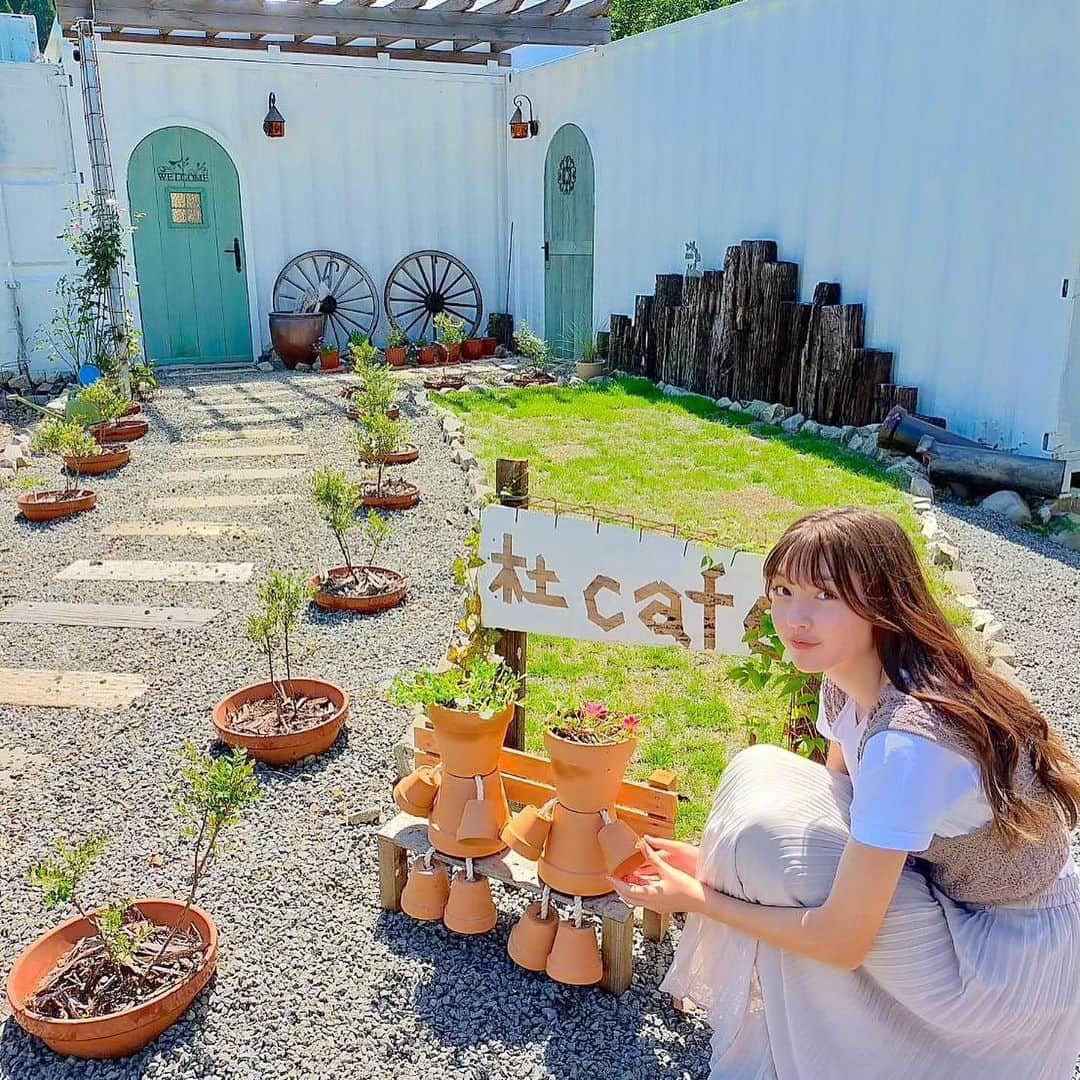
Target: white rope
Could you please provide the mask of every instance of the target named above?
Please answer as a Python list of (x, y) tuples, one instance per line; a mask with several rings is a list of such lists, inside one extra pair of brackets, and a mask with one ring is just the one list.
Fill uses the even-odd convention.
[(546, 816), (551, 816), (558, 801), (556, 797), (553, 797), (546, 802), (541, 809), (541, 813)]
[(467, 881), (471, 882), (475, 880), (473, 861), (473, 857), (467, 856), (465, 857), (466, 871), (466, 877)]
[(542, 889), (541, 898), (541, 904), (540, 917), (542, 921), (548, 921), (551, 898), (551, 890), (549, 885), (545, 884)]
[(481, 775), (477, 774), (474, 778), (476, 790), (476, 796), (478, 801), (484, 801), (484, 789), (483, 778)]
[(435, 853), (435, 849), (434, 846), (430, 846), (424, 854), (423, 858), (426, 869), (431, 870), (433, 862), (433, 857)]
[(583, 913), (582, 902), (582, 897), (578, 894), (574, 899), (574, 924), (576, 928), (581, 928)]
[(599, 812), (602, 819), (605, 825), (610, 825), (614, 822), (609, 812), (605, 809), (601, 809)]

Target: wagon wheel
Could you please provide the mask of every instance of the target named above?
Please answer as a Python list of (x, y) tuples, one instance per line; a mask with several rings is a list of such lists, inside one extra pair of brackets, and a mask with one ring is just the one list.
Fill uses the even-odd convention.
[(433, 340), (434, 317), (444, 311), (464, 320), (468, 336), (474, 336), (479, 328), (483, 307), (481, 292), (473, 274), (460, 260), (442, 251), (424, 250), (410, 254), (398, 263), (388, 277), (384, 292), (384, 306), (390, 323), (400, 329), (414, 341), (423, 338)]
[(334, 340), (342, 351), (346, 350), (349, 334), (359, 331), (370, 339), (379, 321), (379, 308), (375, 283), (366, 270), (351, 258), (339, 252), (321, 249), (309, 251), (294, 258), (280, 272), (274, 284), (273, 299), (275, 311), (293, 312), (299, 310), (305, 297), (318, 296), (317, 310), (327, 315), (326, 337)]

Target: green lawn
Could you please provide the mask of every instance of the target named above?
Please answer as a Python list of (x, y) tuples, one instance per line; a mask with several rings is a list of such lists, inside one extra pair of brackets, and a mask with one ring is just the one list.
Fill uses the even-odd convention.
[[(564, 499), (652, 519), (677, 522), (683, 532), (712, 534), (728, 546), (765, 553), (795, 517), (826, 506), (863, 505), (896, 517), (923, 553), (926, 547), (908, 499), (877, 463), (818, 437), (786, 435), (779, 427), (752, 432), (749, 417), (723, 412), (705, 398), (667, 398), (646, 380), (626, 379), (602, 388), (471, 391), (442, 398), (465, 422), (467, 439), (493, 483), (495, 457), (528, 458), (532, 496)], [(680, 809), (679, 834), (687, 838), (699, 836), (713, 791), (729, 757), (748, 743), (751, 731), (762, 741), (780, 742), (786, 703), (777, 696), (747, 694), (728, 677), (733, 660), (679, 649), (602, 645), (529, 635), (527, 710), (529, 749), (540, 750), (540, 721), (555, 701), (568, 694), (595, 696), (642, 717), (641, 749), (633, 773), (640, 778), (656, 767), (673, 768), (690, 799)], [(932, 573), (933, 588), (955, 621), (964, 622), (967, 614), (949, 602), (946, 586)]]

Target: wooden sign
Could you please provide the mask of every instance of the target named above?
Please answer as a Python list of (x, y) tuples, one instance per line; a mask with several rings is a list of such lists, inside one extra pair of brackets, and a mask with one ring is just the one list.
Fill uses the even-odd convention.
[(577, 518), (491, 505), (482, 511), (480, 554), (486, 564), (477, 571), (484, 626), (545, 634), (574, 639), (680, 647), (732, 655), (747, 655), (744, 622), (763, 595), (763, 557), (625, 527)]

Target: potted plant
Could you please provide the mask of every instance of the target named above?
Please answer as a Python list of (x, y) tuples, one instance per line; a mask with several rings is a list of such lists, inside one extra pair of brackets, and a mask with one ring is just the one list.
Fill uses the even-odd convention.
[(132, 395), (134, 399), (129, 405), (126, 415), (133, 415), (142, 410), (139, 403), (151, 400), (159, 386), (154, 372), (153, 363), (149, 360), (131, 364), (129, 375)]
[(369, 337), (361, 332), (355, 331), (349, 335), (348, 344), (349, 357), (352, 364), (354, 373), (362, 376), (367, 369), (376, 367), (379, 354), (378, 350), (372, 343)]
[(221, 836), (261, 794), (250, 763), (241, 751), (215, 758), (201, 753), (189, 742), (183, 752), (177, 810), (183, 822), (181, 836), (193, 843), (191, 875), (185, 901), (161, 898), (119, 901), (92, 909), (85, 908), (79, 890), (83, 877), (105, 849), (105, 839), (94, 834), (78, 845), (57, 842), (55, 855), (32, 868), (30, 881), (41, 889), (46, 910), (69, 903), (79, 914), (36, 940), (17, 960), (7, 980), (7, 998), (17, 1023), (59, 1054), (83, 1058), (121, 1058), (143, 1049), (182, 1015), (213, 975), (218, 957), (218, 931), (210, 915), (195, 905), (198, 889), (216, 855)]
[(417, 343), (417, 347), (419, 351), (418, 362), (420, 366), (433, 366), (438, 363), (439, 358), (437, 346), (429, 344), (426, 338), (422, 336)]
[[(229, 745), (245, 748), (252, 757), (271, 765), (289, 765), (304, 757), (324, 753), (336, 740), (348, 716), (349, 702), (346, 692), (334, 684), (321, 680), (293, 678), (291, 668), (290, 634), (294, 632), (301, 612), (312, 594), (306, 575), (273, 571), (257, 589), (262, 611), (248, 618), (247, 638), (265, 651), (270, 681), (253, 684), (224, 697), (213, 709), (213, 723), (219, 738)], [(274, 673), (274, 647), (279, 637), (283, 643), (285, 679), (276, 679)]]
[(595, 338), (595, 334), (591, 327), (587, 326), (580, 327), (575, 326), (573, 332), (573, 346), (575, 354), (579, 357), (575, 364), (575, 372), (576, 376), (586, 382), (601, 375), (604, 365), (599, 353)]
[(358, 374), (361, 380), (360, 386), (350, 388), (351, 403), (345, 411), (349, 419), (359, 422), (366, 415), (384, 415), (394, 420), (400, 418), (400, 410), (394, 403), (398, 383), (387, 367), (358, 360), (354, 365), (354, 373)]
[(433, 320), (439, 341), (439, 353), (441, 361), (445, 364), (455, 364), (460, 361), (462, 344), (466, 337), (464, 320), (445, 311), (436, 315)]
[(319, 370), (323, 372), (335, 372), (341, 370), (340, 348), (337, 344), (323, 339), (316, 344), (316, 352), (319, 358)]
[(130, 400), (121, 390), (114, 380), (104, 376), (91, 385), (80, 390), (69, 407), (69, 414), (87, 426), (90, 433), (100, 443), (129, 443), (145, 436), (150, 428), (146, 419), (126, 416)]
[(391, 366), (398, 367), (405, 366), (408, 358), (409, 340), (405, 332), (396, 325), (392, 325), (387, 336), (385, 353), (387, 361)]
[(97, 500), (97, 493), (79, 486), (80, 474), (77, 464), (80, 460), (92, 457), (101, 451), (99, 444), (76, 422), (55, 417), (42, 423), (35, 432), (30, 445), (33, 452), (45, 454), (65, 464), (71, 459), (73, 467), (63, 473), (64, 488), (24, 493), (17, 497), (17, 505), (28, 521), (44, 521), (55, 520), (93, 509)]
[(418, 504), (420, 497), (419, 488), (401, 478), (383, 479), (388, 457), (400, 449), (402, 439), (400, 423), (379, 412), (370, 412), (362, 415), (354, 433), (354, 439), (359, 458), (363, 464), (375, 470), (375, 479), (362, 483), (362, 506), (382, 509), (408, 509)]
[[(408, 579), (398, 572), (374, 564), (378, 554), (392, 535), (389, 525), (372, 509), (361, 525), (357, 516), (363, 501), (362, 490), (341, 471), (325, 469), (315, 473), (312, 486), (313, 501), (319, 514), (329, 527), (341, 551), (345, 564), (327, 570), (311, 579), (314, 603), (325, 610), (373, 613), (389, 609), (402, 603), (408, 587)], [(367, 563), (355, 565), (346, 540), (348, 533), (358, 525), (370, 550)]]
[(514, 334), (514, 341), (518, 354), (524, 356), (530, 363), (507, 378), (509, 383), (520, 388), (536, 385), (548, 385), (556, 382), (555, 376), (549, 371), (550, 353), (547, 343), (532, 331), (527, 322), (522, 322), (521, 327)]

